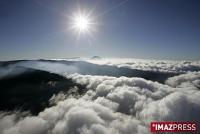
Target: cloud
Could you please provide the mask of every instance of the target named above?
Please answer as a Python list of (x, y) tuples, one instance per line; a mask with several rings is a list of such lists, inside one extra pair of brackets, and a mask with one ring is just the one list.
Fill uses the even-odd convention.
[(6, 130), (12, 127), (13, 125), (14, 127), (15, 122), (13, 121), (17, 118), (16, 117), (14, 114), (10, 115), (6, 115), (3, 113), (1, 113), (0, 116), (0, 133), (2, 134), (4, 130)]
[[(150, 121), (157, 120), (164, 121), (162, 120), (171, 121), (199, 121), (200, 119), (198, 115), (200, 108), (200, 93), (198, 89), (194, 86), (189, 88), (187, 85), (180, 87), (176, 88), (168, 85), (161, 84), (156, 82), (148, 81), (144, 79), (140, 78), (133, 78), (121, 77), (119, 78), (103, 76), (104, 77), (98, 76), (82, 76), (77, 74), (70, 77), (80, 83), (88, 85), (88, 88), (96, 91), (92, 95), (95, 99), (100, 97), (108, 100), (118, 105), (117, 112), (121, 113), (135, 117), (147, 125)], [(187, 74), (179, 76), (187, 78)], [(104, 93), (99, 93), (100, 90)], [(111, 108), (111, 106), (107, 106)]]
[[(84, 85), (78, 87), (74, 86), (65, 92), (60, 92), (49, 98), (48, 103), (52, 106), (47, 108), (35, 115), (17, 113), (13, 112), (7, 113), (5, 111), (1, 111), (0, 116), (0, 133), (3, 134), (76, 134), (132, 134), (149, 134), (149, 126), (151, 121), (200, 121), (199, 112), (200, 114), (200, 71), (200, 62), (198, 61), (191, 62), (171, 61), (135, 60), (125, 59), (97, 59), (93, 60), (81, 59), (73, 63), (73, 60), (59, 61), (21, 61), (3, 68), (0, 72), (0, 77), (11, 76), (10, 74), (17, 75), (25, 71), (16, 71), (12, 70), (19, 67), (36, 69), (58, 74), (64, 76), (69, 80), (74, 82), (79, 85)], [(156, 71), (165, 72), (158, 75), (153, 74), (160, 79), (160, 76), (165, 75), (166, 72), (175, 72), (176, 76), (171, 77), (167, 75), (166, 81), (162, 84), (152, 78), (148, 80), (140, 77), (147, 75), (145, 71), (140, 72), (139, 77), (126, 77), (120, 74), (129, 74), (132, 69)], [(119, 67), (132, 68), (127, 72), (125, 69), (125, 73), (121, 70), (115, 69)], [(53, 88), (56, 83), (48, 82)], [(116, 70), (119, 75), (115, 77)], [(99, 65), (108, 65), (112, 67), (103, 66)], [(76, 95), (77, 92), (81, 92), (81, 94)], [(153, 77), (151, 72), (148, 77), (150, 76)], [(95, 63), (94, 65), (87, 62)], [(136, 70), (134, 73), (138, 73)], [(57, 85), (59, 87), (63, 86)]]
[[(57, 112), (61, 113), (52, 119), (58, 119), (56, 120), (51, 120), (49, 113), (49, 110), (52, 112), (53, 109), (49, 109), (45, 111), (41, 113), (40, 112), (40, 116), (44, 118), (50, 122), (54, 122), (56, 124), (52, 131), (54, 133), (60, 133), (58, 134), (69, 133), (71, 134), (78, 133), (128, 133), (136, 132), (140, 131), (139, 128), (140, 127), (144, 129), (144, 131), (147, 129), (140, 125), (140, 121), (131, 117), (127, 115), (121, 114), (116, 112), (111, 109), (96, 102), (81, 100), (83, 99), (68, 99), (68, 101), (65, 101), (58, 104), (59, 107), (55, 107)], [(131, 129), (132, 131), (129, 130)]]
[(59, 63), (60, 62), (50, 61), (45, 60), (43, 61), (30, 61), (20, 62), (15, 65), (16, 66), (20, 66), (28, 68), (30, 68), (39, 70), (46, 71), (53, 73), (54, 73), (62, 75), (65, 73), (71, 74), (72, 73), (76, 73), (80, 72), (77, 70), (79, 69), (75, 67), (75, 66), (67, 64), (65, 64), (61, 62)]
[[(114, 65), (107, 64), (109, 65), (100, 65), (97, 62), (102, 61), (106, 62), (107, 61), (102, 59), (94, 61), (98, 64), (89, 63), (86, 59), (82, 59), (82, 61), (80, 60), (64, 60), (58, 61), (60, 60), (42, 60), (24, 61), (8, 62), (4, 62), (5, 65), (1, 67), (0, 74), (0, 78), (4, 78), (10, 76), (16, 76), (17, 73), (19, 75), (25, 72), (26, 73), (31, 71), (38, 70), (44, 71), (64, 76), (62, 75), (77, 73), (84, 75), (94, 75), (119, 77), (123, 76), (128, 77), (140, 77), (149, 80), (156, 81), (162, 83), (164, 83), (167, 78), (180, 74), (180, 71), (171, 72), (167, 66), (163, 66), (162, 69), (156, 69), (158, 70), (153, 69), (153, 66), (151, 69), (147, 68), (147, 65), (151, 64), (157, 68), (158, 63), (151, 62), (149, 61), (145, 63), (141, 60), (142, 61), (137, 63), (142, 65), (138, 68), (135, 68), (131, 66), (123, 66), (124, 63), (122, 63), (119, 61), (113, 64)], [(132, 62), (128, 62), (125, 64), (131, 65), (133, 61), (133, 64), (136, 65), (133, 60)], [(166, 63), (167, 65), (169, 64), (170, 66), (170, 63)], [(18, 70), (21, 69), (22, 71)], [(2, 69), (2, 74), (1, 72)]]
[(24, 119), (20, 121), (9, 129), (5, 130), (3, 128), (3, 133), (8, 134), (14, 134), (12, 133), (19, 134), (43, 134), (47, 132), (48, 130), (48, 125), (45, 120), (41, 119), (43, 118), (33, 117), (28, 117), (24, 118)]
[(79, 71), (77, 67), (72, 65), (61, 63), (63, 62), (58, 62), (51, 60), (53, 61), (44, 60), (42, 61), (38, 60), (35, 60), (31, 61), (17, 61), (13, 63), (5, 62), (4, 63), (8, 65), (6, 65), (0, 64), (0, 79), (7, 77), (11, 77), (14, 76), (19, 75), (27, 71), (32, 71), (29, 69), (34, 69), (39, 70), (46, 71), (48, 72), (57, 74), (62, 75), (65, 73), (65, 74), (78, 73)]
[(191, 72), (177, 76), (172, 77), (167, 80), (166, 83), (167, 84), (174, 87), (195, 87), (200, 89), (200, 71), (198, 72)]
[(7, 78), (19, 75), (25, 72), (27, 69), (19, 67), (17, 67), (10, 65), (11, 66), (4, 67), (0, 67), (0, 79), (5, 78)]
[[(152, 121), (199, 121), (200, 119), (199, 115), (200, 111), (200, 92), (194, 85), (193, 87), (182, 84), (178, 87), (171, 85), (168, 79), (168, 84), (162, 84), (150, 81), (140, 78), (115, 77), (83, 75), (77, 74), (65, 75), (67, 77), (80, 84), (86, 85), (87, 89), (86, 93), (78, 98), (74, 98), (73, 96), (62, 99), (54, 106), (47, 108), (36, 116), (27, 116), (16, 120), (16, 115), (14, 114), (1, 117), (0, 122), (1, 133), (4, 134), (14, 133), (19, 134), (32, 133), (55, 134), (75, 134), (79, 133), (84, 134), (112, 134), (116, 133), (121, 134), (149, 134), (149, 123)], [(195, 74), (188, 73), (188, 74), (177, 76), (177, 77), (182, 79), (185, 77), (184, 81), (190, 81), (198, 79), (198, 77), (194, 79)], [(64, 98), (60, 94), (58, 97)], [(188, 79), (188, 75), (192, 76)]]
[(200, 71), (200, 61), (179, 61), (161, 60), (149, 60), (137, 59), (119, 58), (103, 58), (101, 59), (82, 59), (85, 61), (96, 64), (101, 65), (107, 65), (121, 67), (125, 67), (133, 69), (144, 70), (152, 71), (169, 72), (183, 72), (196, 71)]
[(151, 103), (145, 107), (143, 109), (138, 115), (140, 118), (146, 118), (146, 121), (149, 122), (153, 120), (156, 121), (194, 121), (199, 122), (200, 118), (199, 118), (198, 114), (200, 111), (200, 104), (199, 106), (200, 98), (199, 100), (200, 95), (197, 91), (193, 94), (187, 94), (180, 92), (175, 92), (171, 94), (164, 98), (159, 101), (155, 101)]
[(35, 69), (55, 73), (60, 75), (77, 73), (85, 75), (85, 74), (94, 75), (103, 75), (119, 77), (119, 76), (134, 77), (140, 77), (151, 80), (156, 81), (162, 81), (171, 76), (178, 75), (176, 74), (189, 72), (200, 71), (200, 61), (176, 61), (152, 60), (130, 59), (98, 59), (92, 60), (94, 59), (89, 59), (79, 58), (81, 59), (51, 60), (38, 60), (26, 61), (4, 62), (0, 63), (0, 78), (8, 76), (14, 76), (22, 73), (27, 70), (27, 68)]

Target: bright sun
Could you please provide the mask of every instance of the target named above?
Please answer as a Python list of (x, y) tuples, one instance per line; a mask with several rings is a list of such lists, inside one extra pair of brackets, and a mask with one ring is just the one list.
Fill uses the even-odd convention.
[(87, 17), (83, 16), (79, 16), (75, 17), (74, 27), (80, 32), (85, 32), (89, 30), (90, 24), (89, 19)]
[(76, 32), (78, 32), (79, 35), (82, 34), (88, 33), (89, 35), (93, 30), (94, 32), (94, 22), (92, 22), (91, 16), (82, 14), (80, 13), (77, 14), (73, 16), (69, 18), (71, 18), (71, 26), (70, 28)]

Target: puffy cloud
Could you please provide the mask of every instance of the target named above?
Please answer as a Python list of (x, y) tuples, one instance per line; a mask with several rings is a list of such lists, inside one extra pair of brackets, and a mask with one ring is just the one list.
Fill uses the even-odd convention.
[(200, 89), (200, 72), (191, 72), (177, 76), (172, 77), (167, 80), (166, 83), (167, 84), (174, 87), (195, 87)]
[[(135, 132), (135, 133), (139, 133), (139, 131), (146, 131), (147, 133), (147, 128), (141, 125), (139, 120), (136, 119), (128, 115), (123, 114), (116, 112), (115, 111), (95, 102), (82, 100), (80, 99), (70, 99), (67, 101), (65, 101), (58, 104), (58, 106), (60, 105), (64, 105), (61, 103), (65, 103), (64, 114), (61, 114), (62, 116), (60, 120), (57, 120), (57, 122), (52, 131), (53, 133), (57, 133), (61, 134), (66, 133), (74, 134), (75, 133), (98, 133), (102, 134), (107, 133), (127, 133), (127, 134)], [(49, 115), (47, 116), (49, 109), (48, 110), (43, 112), (39, 114), (48, 120)], [(60, 107), (59, 110), (57, 108), (57, 112), (63, 111), (63, 107)]]
[[(92, 95), (95, 99), (100, 97), (108, 100), (117, 104), (118, 106), (117, 112), (126, 114), (135, 117), (141, 121), (146, 122), (147, 124), (151, 121), (155, 120), (178, 121), (184, 121), (188, 120), (195, 121), (199, 121), (200, 119), (198, 115), (200, 108), (200, 93), (195, 86), (189, 88), (187, 85), (177, 88), (155, 82), (149, 81), (139, 78), (130, 78), (122, 77), (118, 78), (103, 76), (83, 76), (77, 74), (70, 77), (80, 83), (88, 85), (88, 88), (95, 90), (95, 94), (93, 93)], [(181, 78), (185, 76), (187, 82), (187, 74), (185, 75), (176, 76)], [(99, 95), (99, 88), (102, 89), (103, 87), (103, 95), (101, 92)], [(199, 78), (195, 78), (194, 81)], [(191, 73), (188, 74), (191, 75)]]
[(45, 120), (41, 119), (43, 118), (35, 117), (27, 117), (25, 118), (17, 123), (17, 124), (12, 127), (8, 129), (3, 131), (3, 133), (8, 134), (14, 134), (12, 133), (19, 134), (42, 134), (47, 133), (48, 129), (48, 125)]
[(0, 116), (0, 132), (1, 134), (5, 131), (4, 130), (11, 128), (13, 125), (14, 127), (15, 122), (13, 121), (16, 120), (16, 115), (12, 114), (11, 115), (7, 115), (3, 113), (1, 113)]
[(156, 121), (194, 121), (199, 122), (200, 118), (199, 118), (198, 114), (200, 111), (200, 104), (199, 106), (200, 98), (199, 100), (200, 95), (199, 93), (191, 94), (188, 95), (184, 93), (179, 92), (175, 92), (171, 94), (164, 98), (159, 101), (155, 101), (151, 103), (142, 109), (142, 110), (138, 115), (138, 117), (142, 118), (146, 118), (146, 122), (148, 123), (153, 120)]

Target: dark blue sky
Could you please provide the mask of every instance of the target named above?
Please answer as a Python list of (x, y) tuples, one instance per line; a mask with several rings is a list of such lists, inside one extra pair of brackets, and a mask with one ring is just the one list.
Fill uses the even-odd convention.
[[(84, 57), (90, 57), (94, 55), (98, 55), (104, 57), (126, 57), (151, 59), (200, 60), (200, 0), (129, 0), (122, 5), (115, 8), (122, 0), (66, 0), (0, 0), (0, 60), (24, 59), (53, 58)], [(77, 34), (70, 30), (68, 30), (69, 26), (69, 18), (67, 17), (77, 12), (77, 5), (80, 5), (81, 10), (90, 11), (94, 9), (91, 16), (96, 17), (94, 21), (99, 24), (95, 25), (96, 32), (92, 33), (92, 36), (86, 34), (77, 39)]]

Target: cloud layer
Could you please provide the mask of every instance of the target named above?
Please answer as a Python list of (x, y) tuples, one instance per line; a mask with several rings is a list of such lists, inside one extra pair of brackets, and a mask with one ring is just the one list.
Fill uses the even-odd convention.
[(79, 133), (84, 134), (143, 134), (149, 134), (149, 123), (152, 121), (200, 121), (199, 112), (200, 114), (200, 93), (196, 83), (198, 86), (199, 72), (195, 72), (173, 77), (168, 79), (165, 84), (150, 81), (140, 78), (115, 77), (83, 75), (77, 74), (66, 75), (66, 77), (71, 79), (77, 83), (84, 85), (86, 85), (86, 89), (81, 90), (88, 90), (84, 95), (77, 98), (71, 97), (65, 98), (61, 101), (58, 100), (57, 104), (40, 112), (38, 116), (27, 116), (23, 117), (16, 113), (8, 114), (2, 111), (0, 118), (0, 133), (5, 134), (60, 134), (75, 134)]
[(103, 65), (107, 65), (121, 67), (127, 67), (133, 69), (146, 70), (153, 71), (170, 72), (183, 72), (196, 71), (200, 71), (200, 61), (179, 61), (161, 60), (146, 60), (138, 59), (116, 58), (103, 58), (101, 59), (84, 59), (85, 61), (96, 64)]
[(17, 76), (25, 73), (30, 72), (31, 68), (33, 70), (39, 70), (57, 74), (60, 75), (78, 73), (84, 75), (98, 75), (118, 77), (124, 76), (127, 77), (139, 77), (144, 78), (148, 80), (157, 81), (163, 83), (167, 78), (180, 74), (179, 72), (169, 72), (171, 71), (166, 72), (162, 72), (158, 70), (157, 71), (151, 70), (148, 71), (142, 68), (138, 69), (132, 69), (129, 67), (120, 67), (108, 65), (103, 65), (95, 64), (87, 62), (87, 60), (83, 59), (79, 60), (43, 60), (25, 61), (5, 62), (4, 61), (4, 65), (0, 65), (0, 80), (3, 79)]

